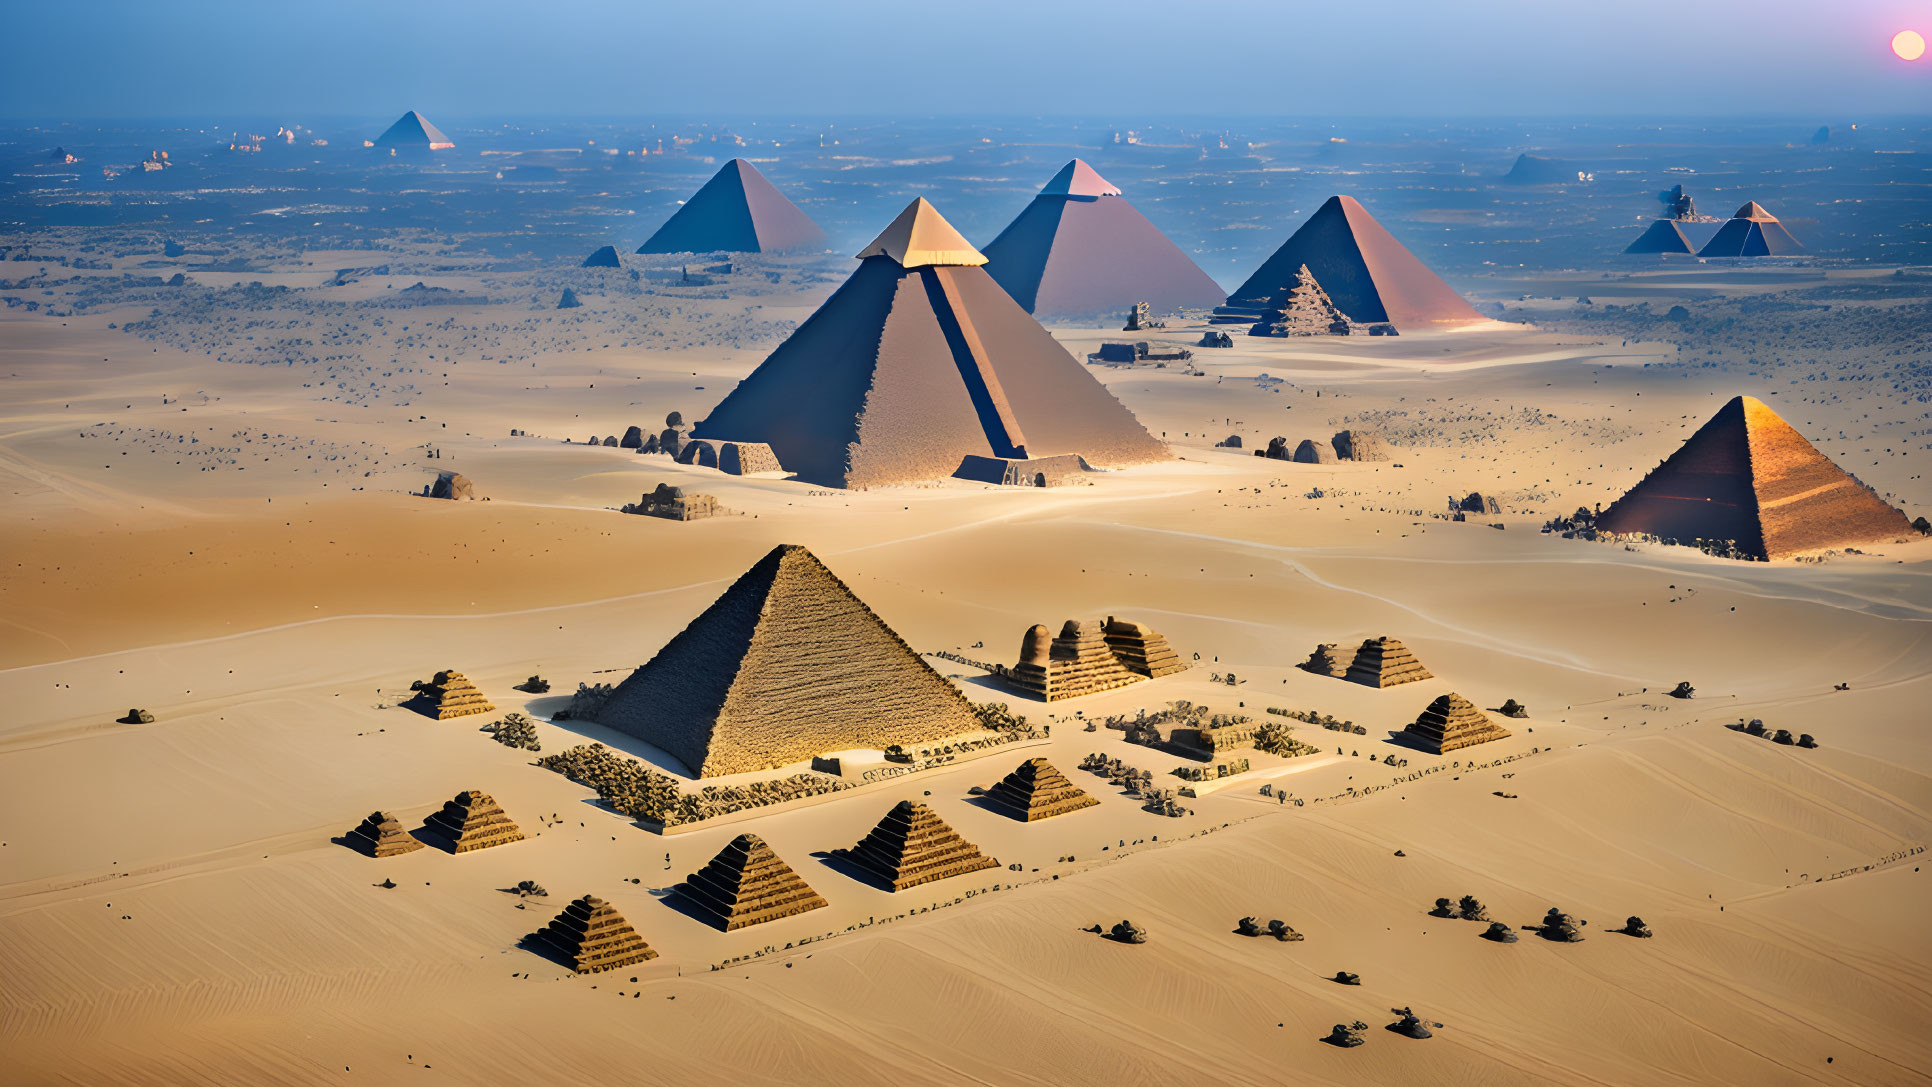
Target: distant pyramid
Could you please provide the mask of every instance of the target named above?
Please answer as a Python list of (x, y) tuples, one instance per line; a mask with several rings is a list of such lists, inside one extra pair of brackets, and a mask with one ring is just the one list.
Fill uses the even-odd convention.
[(488, 793), (466, 789), (426, 819), (423, 830), (443, 840), (455, 854), (521, 841), (525, 836)]
[(764, 442), (799, 478), (822, 485), (859, 488), (951, 477), (973, 456), (1022, 462), (1056, 455), (1079, 456), (1104, 467), (1167, 459), (1167, 450), (1046, 331), (986, 274), (980, 254), (921, 197), (859, 254), (860, 266), (842, 286), (695, 429), (695, 437)]
[(1596, 519), (1598, 529), (1616, 533), (1641, 533), (1680, 543), (1731, 541), (1740, 552), (1760, 558), (1775, 558), (1803, 551), (1885, 540), (1905, 535), (1910, 527), (1904, 515), (1830, 461), (1763, 402), (1742, 395), (1728, 402), (1674, 453)]
[(1478, 744), (1509, 737), (1511, 733), (1493, 722), (1478, 708), (1458, 694), (1451, 692), (1437, 697), (1403, 733), (1437, 755)]
[(375, 141), (375, 147), (388, 148), (441, 150), (454, 148), (454, 144), (442, 131), (428, 121), (418, 111), (412, 110), (403, 115)]
[(594, 973), (630, 966), (658, 957), (658, 953), (648, 945), (625, 918), (607, 902), (593, 895), (586, 895), (573, 901), (543, 929), (531, 935), (530, 940), (548, 945), (578, 973)]
[(582, 304), (578, 297), (572, 288), (564, 288), (556, 307), (558, 309), (580, 308)]
[(1405, 645), (1395, 638), (1383, 636), (1364, 640), (1359, 648), (1345, 676), (1348, 680), (1372, 687), (1382, 688), (1434, 678)]
[(997, 866), (999, 862), (982, 854), (977, 847), (964, 839), (925, 804), (908, 800), (898, 802), (865, 838), (850, 850), (838, 850), (838, 854), (886, 883), (895, 892), (926, 883)]
[(1138, 302), (1147, 302), (1154, 313), (1168, 313), (1184, 307), (1212, 308), (1224, 301), (1224, 292), (1198, 265), (1127, 202), (1119, 191), (1079, 158), (1067, 163), (984, 251), (989, 275), (1027, 311), (1038, 316), (1082, 316), (1119, 311)]
[(748, 833), (735, 837), (705, 866), (674, 889), (710, 923), (725, 932), (825, 907), (827, 903), (756, 835)]
[(345, 835), (348, 844), (372, 857), (385, 858), (411, 852), (423, 848), (423, 844), (404, 830), (401, 824), (393, 815), (377, 810)]
[(1657, 219), (1652, 222), (1649, 228), (1622, 252), (1628, 254), (1693, 253), (1694, 249), (1679, 222), (1674, 219)]
[(596, 250), (583, 261), (581, 267), (590, 268), (621, 268), (621, 262), (615, 247), (610, 245), (605, 245)]
[(1023, 763), (984, 794), (985, 801), (1001, 812), (1023, 822), (1033, 822), (1097, 805), (1098, 801), (1073, 784), (1044, 758), (1034, 758)]
[(1298, 269), (1307, 266), (1343, 314), (1357, 324), (1391, 323), (1400, 330), (1455, 326), (1484, 320), (1468, 303), (1390, 235), (1353, 197), (1333, 196), (1228, 298), (1230, 306), (1263, 307), (1294, 278)]
[(653, 658), (618, 686), (596, 716), (598, 723), (644, 740), (678, 758), (696, 776), (711, 776), (779, 767), (830, 751), (925, 743), (985, 728), (967, 699), (918, 655), (804, 547), (783, 544), (767, 554)]
[(1742, 206), (1697, 254), (1701, 257), (1742, 257), (1787, 255), (1802, 252), (1804, 247), (1797, 242), (1779, 220), (1753, 200)]
[(826, 236), (823, 230), (770, 183), (751, 163), (734, 158), (716, 173), (636, 251), (642, 254), (725, 252), (775, 252), (823, 246)]
[(463, 716), (491, 713), (496, 709), (463, 673), (453, 670), (438, 671), (429, 683), (421, 684), (410, 704), (419, 711), (438, 720), (447, 720)]
[(1262, 318), (1251, 327), (1249, 334), (1253, 336), (1283, 337), (1321, 335), (1348, 335), (1351, 331), (1350, 323), (1304, 263), (1295, 271), (1288, 282), (1264, 304)]
[(1520, 153), (1518, 158), (1503, 178), (1506, 183), (1521, 185), (1539, 185), (1572, 184), (1578, 181), (1580, 171), (1576, 164), (1560, 160)]

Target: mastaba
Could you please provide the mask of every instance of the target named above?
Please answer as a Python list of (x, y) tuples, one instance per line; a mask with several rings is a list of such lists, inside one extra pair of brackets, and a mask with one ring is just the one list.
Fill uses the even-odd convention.
[(641, 254), (692, 252), (779, 252), (820, 246), (827, 239), (823, 230), (770, 183), (753, 165), (742, 159), (733, 159), (717, 172), (636, 251)]
[(1352, 321), (1360, 324), (1391, 323), (1400, 331), (1446, 328), (1484, 321), (1471, 305), (1396, 240), (1352, 196), (1332, 197), (1229, 297), (1230, 306), (1262, 307), (1306, 265), (1339, 309)]
[(436, 150), (452, 149), (455, 145), (445, 134), (415, 110), (411, 110), (396, 121), (375, 141), (375, 146), (383, 148), (410, 148)]
[(859, 269), (695, 429), (694, 437), (764, 442), (799, 479), (828, 486), (857, 488), (932, 480), (955, 475), (971, 456), (1019, 461), (1072, 454), (1105, 468), (1167, 459), (1167, 448), (984, 271), (986, 260), (922, 197), (858, 254)]
[(1741, 257), (1785, 255), (1802, 252), (1803, 248), (1776, 217), (1772, 215), (1754, 200), (1742, 206), (1697, 254), (1701, 257)]
[(1189, 256), (1162, 233), (1088, 164), (1077, 158), (1067, 163), (985, 250), (988, 274), (1024, 309), (1037, 316), (1081, 316), (1116, 312), (1145, 301), (1155, 313), (1166, 313), (1185, 307), (1213, 308), (1225, 299), (1222, 290)]
[(597, 715), (598, 723), (644, 740), (677, 758), (696, 776), (712, 776), (780, 767), (831, 751), (925, 743), (985, 728), (967, 699), (916, 653), (804, 547), (783, 544), (767, 554), (654, 657), (618, 686)]
[(1834, 464), (1764, 403), (1746, 395), (1731, 399), (1666, 460), (1596, 519), (1599, 529), (1616, 533), (1641, 533), (1680, 543), (1731, 541), (1741, 553), (1771, 559), (1809, 550), (1898, 538), (1911, 530), (1905, 515)]

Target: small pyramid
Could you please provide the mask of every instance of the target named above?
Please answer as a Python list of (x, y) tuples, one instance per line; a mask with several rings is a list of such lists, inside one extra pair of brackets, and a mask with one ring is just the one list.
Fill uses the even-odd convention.
[(1311, 653), (1308, 659), (1300, 665), (1303, 670), (1340, 679), (1347, 677), (1348, 665), (1342, 662), (1336, 653), (1337, 643), (1324, 643), (1317, 646)]
[(658, 953), (647, 944), (631, 925), (613, 906), (593, 895), (586, 895), (572, 902), (543, 929), (531, 935), (530, 940), (548, 944), (578, 973), (595, 973), (630, 966), (658, 957)]
[(1650, 227), (1624, 250), (1625, 254), (1693, 253), (1694, 249), (1679, 222), (1673, 219), (1659, 219), (1653, 221)]
[(400, 822), (390, 813), (375, 811), (344, 836), (351, 846), (375, 858), (386, 858), (411, 852), (423, 848), (423, 844), (404, 830)]
[(964, 839), (924, 803), (907, 800), (897, 803), (865, 838), (850, 850), (838, 850), (838, 854), (886, 882), (895, 893), (917, 885), (997, 866), (999, 862), (982, 854), (977, 847)]
[(455, 145), (444, 133), (415, 110), (410, 110), (389, 127), (375, 142), (375, 147), (388, 148), (407, 148), (437, 150), (452, 149)]
[(1109, 616), (1103, 628), (1105, 642), (1118, 660), (1131, 671), (1149, 678), (1159, 678), (1185, 670), (1188, 666), (1171, 647), (1165, 637), (1142, 623), (1119, 619)]
[(573, 289), (565, 287), (555, 308), (559, 309), (580, 308), (582, 304)]
[(583, 261), (581, 267), (588, 268), (621, 268), (621, 262), (615, 247), (611, 245), (605, 245), (596, 250)]
[(636, 252), (643, 254), (727, 252), (774, 252), (822, 246), (826, 238), (825, 232), (746, 160), (733, 158), (676, 210), (670, 218)]
[(466, 789), (425, 820), (423, 830), (445, 841), (454, 853), (462, 853), (511, 843), (524, 839), (524, 835), (488, 793)]
[(757, 835), (748, 833), (735, 837), (704, 867), (675, 888), (709, 923), (725, 932), (825, 907), (827, 903)]
[(1073, 784), (1043, 757), (1025, 761), (1004, 779), (985, 792), (984, 799), (1002, 813), (1023, 822), (1032, 822), (1098, 805), (1098, 801)]
[(1508, 737), (1511, 733), (1493, 722), (1477, 707), (1457, 693), (1449, 692), (1436, 698), (1404, 731), (1405, 735), (1420, 742), (1425, 749), (1439, 755), (1470, 746)]
[(1364, 640), (1345, 674), (1345, 679), (1372, 687), (1382, 688), (1434, 678), (1405, 645), (1393, 637), (1384, 636)]
[(1307, 265), (1303, 263), (1292, 275), (1291, 279), (1265, 304), (1263, 317), (1250, 328), (1250, 336), (1283, 337), (1325, 335), (1348, 335), (1351, 331), (1350, 322), (1317, 281)]
[(496, 708), (483, 695), (461, 672), (452, 669), (436, 672), (431, 682), (421, 686), (412, 702), (417, 710), (438, 720), (448, 720), (453, 718), (494, 712)]
[(1803, 248), (1778, 219), (1753, 200), (1741, 207), (1698, 252), (1699, 257), (1746, 257), (1787, 255), (1802, 252)]
[(1457, 326), (1484, 320), (1463, 297), (1431, 271), (1372, 217), (1356, 199), (1339, 195), (1330, 198), (1229, 297), (1229, 306), (1264, 307), (1303, 265), (1310, 269), (1335, 306), (1355, 324), (1392, 324), (1399, 330)]

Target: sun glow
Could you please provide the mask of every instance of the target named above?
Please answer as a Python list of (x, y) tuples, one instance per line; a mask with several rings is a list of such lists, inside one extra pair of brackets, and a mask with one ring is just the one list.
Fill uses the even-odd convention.
[(1892, 40), (1891, 45), (1892, 49), (1897, 56), (1906, 61), (1913, 61), (1918, 59), (1924, 54), (1926, 46), (1925, 38), (1917, 31), (1906, 29), (1897, 33)]

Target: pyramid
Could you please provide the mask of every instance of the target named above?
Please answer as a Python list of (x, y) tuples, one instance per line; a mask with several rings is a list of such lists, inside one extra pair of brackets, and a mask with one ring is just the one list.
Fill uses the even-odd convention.
[(1155, 313), (1168, 313), (1184, 307), (1212, 308), (1224, 301), (1224, 291), (1183, 251), (1148, 221), (1110, 184), (1082, 160), (1075, 159), (1066, 164), (984, 251), (990, 275), (1022, 308), (1037, 316), (1082, 316), (1119, 311), (1141, 301)]
[(1291, 276), (1290, 280), (1265, 304), (1263, 316), (1250, 329), (1250, 335), (1276, 337), (1324, 335), (1348, 335), (1351, 330), (1349, 322), (1317, 281), (1307, 265), (1303, 263)]
[(1649, 228), (1622, 252), (1628, 254), (1693, 253), (1694, 249), (1679, 222), (1673, 219), (1659, 219), (1653, 221)]
[(925, 804), (907, 800), (894, 805), (871, 832), (852, 849), (837, 851), (838, 855), (883, 880), (895, 893), (918, 885), (997, 866), (999, 862), (982, 854), (977, 847), (965, 840)]
[(557, 953), (578, 973), (595, 973), (630, 966), (658, 957), (658, 953), (650, 947), (619, 912), (604, 900), (592, 895), (586, 895), (573, 901), (544, 928), (530, 936), (531, 941), (546, 944)]
[(462, 853), (520, 841), (525, 837), (489, 794), (466, 789), (425, 820), (423, 830), (445, 841), (454, 853)]
[(418, 111), (412, 110), (403, 115), (375, 141), (375, 147), (388, 148), (441, 150), (454, 148), (454, 144), (442, 131), (428, 121)]
[(1077, 697), (1122, 687), (1148, 677), (1133, 670), (1115, 654), (1100, 623), (1069, 618), (1063, 625), (1060, 636), (1047, 640), (1047, 628), (1037, 624), (1024, 635), (1020, 662), (1008, 672), (1009, 680), (1048, 701)]
[(1336, 653), (1337, 647), (1336, 643), (1324, 643), (1317, 646), (1299, 667), (1314, 674), (1329, 676), (1335, 678), (1346, 678), (1349, 666), (1341, 662)]
[(725, 252), (776, 252), (823, 246), (826, 236), (823, 230), (770, 183), (751, 163), (734, 158), (718, 171), (636, 251), (642, 254)]
[(1023, 763), (984, 794), (985, 801), (1004, 814), (1023, 822), (1032, 822), (1098, 805), (1098, 801), (1073, 784), (1044, 758), (1034, 758)]
[(1104, 639), (1116, 658), (1131, 671), (1149, 678), (1159, 678), (1185, 670), (1187, 665), (1170, 646), (1165, 637), (1143, 624), (1109, 616), (1103, 628)]
[(693, 436), (766, 443), (799, 479), (827, 486), (860, 488), (944, 478), (962, 470), (970, 456), (1020, 461), (1072, 455), (1106, 467), (1167, 459), (1167, 450), (981, 267), (986, 261), (924, 199), (918, 199), (859, 254), (860, 266), (838, 290), (699, 425)]
[(1356, 324), (1392, 323), (1399, 330), (1451, 327), (1484, 320), (1466, 301), (1411, 254), (1352, 197), (1334, 195), (1228, 298), (1230, 306), (1263, 307), (1292, 280), (1298, 268), (1308, 267), (1341, 312)]
[(1803, 248), (1777, 218), (1753, 200), (1739, 208), (1732, 218), (1724, 223), (1713, 237), (1696, 255), (1703, 257), (1745, 257), (1786, 255), (1802, 252)]
[(767, 554), (653, 658), (619, 685), (597, 715), (597, 722), (646, 741), (679, 759), (697, 777), (780, 767), (830, 751), (921, 744), (985, 728), (970, 704), (804, 547), (783, 544)]
[(452, 669), (436, 672), (431, 682), (421, 686), (411, 701), (418, 711), (439, 720), (447, 720), (463, 716), (491, 713), (496, 709), (462, 673)]
[(1434, 678), (1405, 645), (1393, 637), (1384, 636), (1363, 641), (1343, 678), (1372, 687), (1382, 688)]
[(735, 837), (707, 865), (674, 888), (709, 923), (725, 932), (825, 907), (827, 903), (756, 835), (748, 833)]
[(1511, 733), (1494, 723), (1478, 708), (1457, 693), (1449, 692), (1436, 698), (1404, 731), (1404, 735), (1418, 742), (1427, 750), (1439, 755), (1470, 746), (1508, 737)]
[(404, 854), (423, 848), (423, 844), (405, 831), (400, 823), (393, 815), (377, 810), (345, 835), (348, 844), (372, 857), (385, 858)]
[(583, 261), (581, 267), (588, 268), (621, 268), (621, 262), (615, 247), (610, 245), (605, 245), (596, 250)]
[(1740, 552), (1759, 558), (1774, 558), (1804, 551), (1891, 539), (1906, 534), (1910, 527), (1904, 515), (1830, 461), (1762, 401), (1742, 395), (1728, 402), (1672, 455), (1596, 519), (1598, 529), (1614, 533), (1641, 533), (1676, 542), (1731, 541)]

